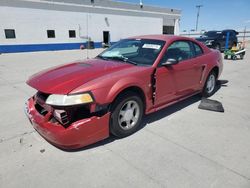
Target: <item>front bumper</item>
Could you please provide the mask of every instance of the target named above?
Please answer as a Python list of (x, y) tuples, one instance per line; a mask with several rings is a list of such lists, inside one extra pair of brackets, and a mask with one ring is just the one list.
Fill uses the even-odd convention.
[(42, 136), (49, 142), (58, 147), (64, 149), (75, 149), (83, 147), (92, 144), (109, 137), (109, 122), (110, 114), (109, 112), (100, 117), (94, 116), (85, 119), (79, 120), (71, 124), (69, 127), (65, 128), (59, 123), (55, 121), (52, 121), (52, 115), (50, 112), (44, 116), (37, 111), (35, 107), (35, 103), (33, 97), (26, 102), (25, 108), (25, 112), (31, 123), (37, 132)]

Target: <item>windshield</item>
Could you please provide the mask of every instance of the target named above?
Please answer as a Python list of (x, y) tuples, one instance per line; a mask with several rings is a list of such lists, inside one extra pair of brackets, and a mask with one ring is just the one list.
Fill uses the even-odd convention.
[(105, 51), (96, 57), (98, 57), (104, 59), (109, 59), (126, 62), (129, 63), (136, 65), (153, 65), (153, 64), (163, 47), (165, 43), (165, 41), (158, 40), (142, 39), (125, 39), (118, 42)]
[(215, 37), (219, 36), (222, 32), (218, 31), (211, 31), (204, 33), (204, 36), (211, 37)]

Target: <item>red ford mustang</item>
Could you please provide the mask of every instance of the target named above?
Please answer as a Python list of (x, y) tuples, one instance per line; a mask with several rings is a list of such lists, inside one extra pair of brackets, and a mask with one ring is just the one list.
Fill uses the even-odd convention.
[(193, 95), (200, 93), (207, 97), (211, 96), (215, 91), (216, 81), (220, 75), (223, 67), (221, 55), (219, 51), (210, 49), (195, 40), (188, 38), (176, 36), (154, 35), (128, 38), (120, 41), (93, 59), (65, 65), (40, 72), (32, 76), (27, 82), (27, 84), (39, 91), (26, 102), (26, 112), (34, 128), (47, 140), (58, 147), (66, 149), (73, 149), (82, 147), (104, 139), (108, 137), (112, 134), (118, 137), (125, 137), (135, 132), (140, 125), (143, 115), (154, 112)]

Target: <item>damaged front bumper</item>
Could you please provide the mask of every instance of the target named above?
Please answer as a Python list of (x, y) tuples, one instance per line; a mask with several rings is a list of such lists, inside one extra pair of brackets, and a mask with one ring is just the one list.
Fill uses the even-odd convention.
[(33, 97), (26, 102), (25, 108), (25, 112), (31, 123), (38, 133), (44, 137), (47, 141), (60, 148), (65, 149), (75, 149), (83, 147), (92, 144), (109, 137), (109, 123), (110, 113), (108, 112), (100, 117), (94, 116), (76, 121), (72, 123), (66, 128), (59, 123), (58, 121), (54, 121), (53, 117), (52, 112), (49, 112), (45, 115), (40, 114), (35, 107), (35, 102)]

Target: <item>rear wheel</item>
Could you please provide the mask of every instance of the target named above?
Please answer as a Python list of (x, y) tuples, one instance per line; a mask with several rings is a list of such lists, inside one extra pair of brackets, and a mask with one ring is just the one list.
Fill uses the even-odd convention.
[(235, 55), (233, 55), (232, 58), (232, 60), (237, 60), (237, 56)]
[(206, 97), (210, 97), (211, 96), (215, 93), (216, 89), (217, 76), (215, 72), (213, 70), (208, 76), (202, 92), (202, 96)]
[(130, 135), (136, 131), (140, 125), (143, 114), (143, 103), (141, 99), (136, 93), (132, 92), (128, 92), (124, 94), (123, 94), (117, 98), (117, 99), (112, 106), (111, 110), (110, 129), (111, 133), (116, 136), (122, 138)]
[(244, 55), (242, 54), (240, 54), (240, 59), (244, 59)]

